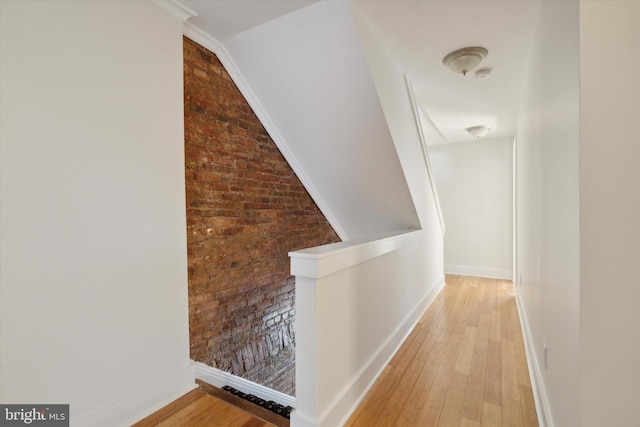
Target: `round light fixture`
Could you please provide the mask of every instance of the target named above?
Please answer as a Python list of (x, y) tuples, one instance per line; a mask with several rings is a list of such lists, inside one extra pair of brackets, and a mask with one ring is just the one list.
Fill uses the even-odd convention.
[(489, 68), (484, 68), (477, 70), (474, 74), (475, 78), (479, 80), (483, 80), (488, 78), (492, 75), (492, 70)]
[(488, 52), (485, 48), (479, 47), (466, 47), (452, 52), (445, 56), (442, 63), (452, 71), (458, 74), (466, 75), (470, 71), (476, 68), (488, 54)]
[(476, 138), (480, 138), (485, 136), (491, 131), (492, 127), (488, 125), (478, 125), (480, 126), (475, 126), (467, 128), (466, 131), (472, 136)]

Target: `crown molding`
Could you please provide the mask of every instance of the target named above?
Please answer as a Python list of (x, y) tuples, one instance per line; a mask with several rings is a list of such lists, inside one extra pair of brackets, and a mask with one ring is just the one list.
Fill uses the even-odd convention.
[(152, 4), (179, 18), (181, 21), (186, 22), (190, 18), (198, 16), (197, 12), (194, 11), (180, 3), (176, 1), (172, 0), (147, 0)]

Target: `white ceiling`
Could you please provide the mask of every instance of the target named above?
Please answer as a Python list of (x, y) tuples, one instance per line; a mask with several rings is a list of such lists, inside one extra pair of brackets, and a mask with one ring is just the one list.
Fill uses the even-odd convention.
[[(449, 143), (474, 139), (464, 129), (477, 125), (491, 125), (493, 129), (489, 136), (494, 137), (510, 136), (514, 134), (516, 115), (523, 92), (539, 6), (538, 2), (528, 1), (457, 0), (453, 1), (362, 1), (354, 2), (355, 8), (363, 14), (390, 54), (412, 81), (418, 103)], [(454, 74), (442, 64), (442, 60), (449, 52), (466, 46), (481, 46), (488, 50), (488, 55), (479, 68), (489, 67), (493, 70), (492, 76), (485, 80), (478, 80), (470, 73), (465, 76)]]
[[(532, 47), (532, 43), (540, 2), (531, 0), (357, 0), (352, 3), (355, 12), (363, 16), (401, 70), (407, 74), (413, 83), (418, 104), (448, 142), (468, 141), (474, 139), (464, 130), (471, 126), (487, 124), (494, 128), (488, 137), (513, 136), (516, 124), (516, 115), (524, 90), (525, 74)], [(179, 0), (183, 4), (199, 14), (196, 18), (191, 18), (189, 22), (222, 42), (249, 29), (312, 4), (318, 0)], [(467, 76), (455, 75), (441, 64), (443, 57), (452, 50), (468, 46), (482, 46), (490, 52), (479, 68), (490, 67), (494, 72), (487, 80), (476, 80), (471, 72)]]
[(189, 22), (210, 35), (218, 41), (223, 43), (228, 39), (245, 31), (305, 7), (319, 0), (176, 0), (199, 15), (194, 18), (190, 18)]

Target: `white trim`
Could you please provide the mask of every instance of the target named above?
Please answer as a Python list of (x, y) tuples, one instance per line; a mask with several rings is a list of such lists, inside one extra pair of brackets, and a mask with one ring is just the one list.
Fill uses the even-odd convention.
[(512, 264), (513, 276), (512, 280), (516, 287), (522, 285), (521, 281), (518, 278), (518, 213), (517, 205), (518, 195), (517, 188), (518, 184), (517, 175), (517, 127), (514, 136), (512, 151)]
[(221, 388), (227, 385), (245, 393), (252, 394), (263, 399), (287, 406), (295, 407), (296, 399), (293, 397), (264, 386), (209, 366), (200, 362), (192, 361), (195, 372), (195, 377), (215, 387)]
[(521, 301), (518, 293), (516, 290), (516, 304), (519, 316), (522, 332), (523, 332), (525, 351), (533, 393), (538, 421), (540, 427), (555, 427), (551, 415), (550, 406), (539, 365), (535, 351), (531, 351), (534, 347), (533, 339), (530, 331), (526, 314), (521, 305)]
[(246, 80), (224, 45), (214, 38), (189, 22), (185, 22), (183, 26), (183, 34), (190, 39), (213, 52), (218, 58), (258, 118), (281, 153), (327, 220), (342, 240), (347, 240), (348, 236), (342, 228), (331, 210), (314, 186), (311, 180), (307, 175), (266, 111)]
[[(443, 275), (427, 292), (421, 300), (363, 367), (349, 384), (345, 386), (319, 418), (317, 426), (324, 425), (329, 426), (334, 425), (343, 426), (365, 397), (380, 375), (436, 298), (445, 285), (445, 279)], [(343, 398), (358, 390), (363, 390), (350, 408), (344, 408), (344, 402), (348, 403), (350, 399)], [(300, 424), (293, 424), (293, 417), (291, 427), (300, 427)], [(361, 383), (367, 384), (362, 388)]]
[(422, 230), (413, 230), (390, 233), (372, 238), (358, 239), (319, 246), (288, 253), (291, 259), (291, 275), (316, 279), (324, 277), (341, 270), (372, 259), (415, 242)]
[[(235, 66), (235, 64), (229, 57), (228, 53), (222, 43), (197, 27), (187, 21), (183, 26), (183, 35), (188, 38), (206, 48), (216, 54), (223, 63), (230, 62)], [(225, 56), (225, 62), (220, 57), (220, 56)]]
[(431, 168), (424, 130), (421, 123), (419, 111), (412, 83), (407, 75), (404, 74), (405, 83), (414, 115), (414, 120), (415, 120), (420, 140), (423, 157), (426, 167), (432, 192), (434, 203), (435, 204), (443, 236), (445, 235), (445, 224), (436, 187)]
[(294, 410), (290, 415), (290, 427), (317, 427), (317, 424), (311, 419), (301, 414)]
[(147, 386), (129, 395), (107, 405), (76, 421), (71, 422), (72, 427), (99, 427), (130, 426), (198, 387), (194, 381), (194, 372), (192, 366), (188, 365), (163, 379)]
[(147, 0), (152, 4), (164, 10), (174, 16), (185, 22), (190, 18), (198, 16), (197, 12), (194, 11), (182, 4), (173, 0)]
[(444, 266), (444, 270), (446, 274), (451, 274), (498, 279), (512, 280), (513, 276), (513, 271), (508, 269), (500, 269), (471, 266), (452, 265), (446, 264)]

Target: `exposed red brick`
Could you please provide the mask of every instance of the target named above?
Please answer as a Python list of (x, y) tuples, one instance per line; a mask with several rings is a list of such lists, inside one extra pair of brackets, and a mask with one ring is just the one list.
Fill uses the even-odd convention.
[(215, 55), (185, 37), (184, 46), (185, 175), (186, 179), (190, 334), (191, 357), (195, 360), (291, 395), (295, 394), (294, 371), (295, 278), (290, 277), (288, 251), (339, 241), (337, 236), (289, 166)]

